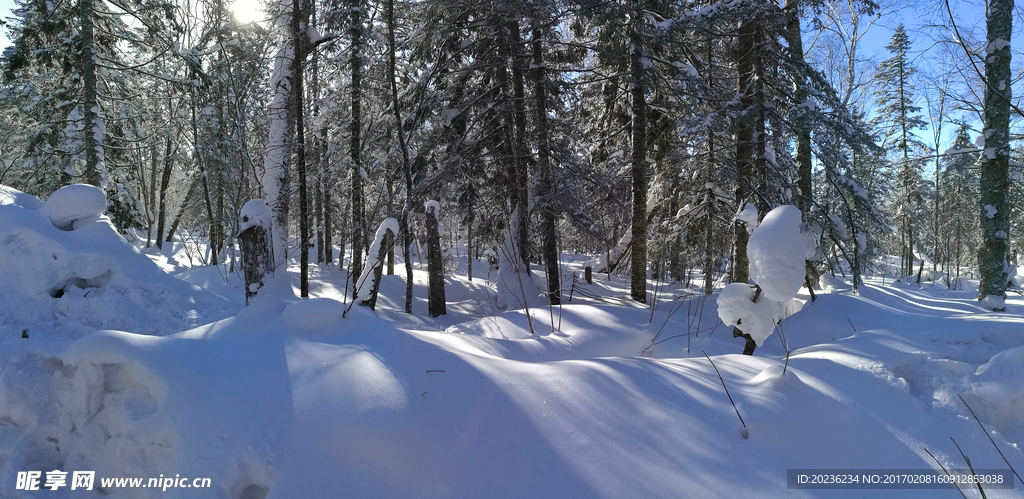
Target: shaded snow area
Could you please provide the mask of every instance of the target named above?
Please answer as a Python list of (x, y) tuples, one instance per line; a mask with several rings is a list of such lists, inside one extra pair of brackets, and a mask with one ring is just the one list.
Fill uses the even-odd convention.
[[(0, 247), (6, 256), (17, 243), (26, 248), (20, 270), (3, 259), (2, 303), (37, 315), (30, 339), (22, 339), (6, 309), (0, 354), (0, 498), (118, 498), (478, 498), (961, 497), (957, 490), (788, 490), (787, 469), (939, 469), (926, 450), (948, 469), (967, 468), (951, 436), (978, 469), (1006, 469), (989, 436), (1017, 469), (1024, 470), (1024, 338), (1021, 334), (1024, 299), (1012, 293), (1002, 313), (985, 312), (973, 293), (907, 285), (895, 287), (869, 277), (856, 296), (844, 278), (831, 276), (813, 304), (801, 293), (777, 312), (783, 320), (752, 356), (738, 355), (743, 345), (718, 318), (718, 292), (707, 298), (652, 280), (654, 309), (628, 301), (629, 282), (597, 273), (592, 285), (571, 278), (594, 256), (563, 255), (566, 272), (563, 307), (497, 308), (496, 272), (475, 261), (476, 279), (448, 275), (449, 314), (432, 321), (426, 315), (426, 272), (416, 269), (414, 315), (404, 315), (403, 277), (383, 275), (376, 312), (345, 301), (347, 274), (332, 267), (314, 269), (313, 299), (294, 302), (260, 295), (247, 308), (236, 277), (211, 267), (179, 272), (179, 277), (231, 295), (224, 299), (164, 274), (100, 219), (67, 232), (55, 228), (23, 194), (0, 190)], [(29, 492), (15, 489), (18, 471), (94, 470), (100, 478), (174, 476), (211, 478), (210, 489), (115, 488)], [(112, 268), (110, 281), (53, 297), (47, 292), (71, 276), (91, 282)], [(82, 303), (72, 319), (57, 320), (54, 309), (70, 297)], [(124, 317), (109, 319), (90, 300), (125, 307)], [(205, 317), (190, 330), (185, 310), (228, 310)], [(1014, 490), (986, 489), (987, 497), (1024, 497), (1019, 483)], [(179, 329), (174, 335), (145, 325), (159, 320)], [(732, 406), (705, 351), (715, 363), (737, 407)], [(152, 301), (127, 311), (133, 296)], [(173, 260), (173, 253), (152, 251), (151, 258)], [(281, 281), (296, 285), (296, 266)], [(982, 431), (960, 396), (985, 424)], [(976, 488), (964, 490), (967, 497), (980, 497)]]
[(116, 233), (106, 218), (100, 218), (104, 204), (102, 193), (96, 187), (72, 185), (58, 191), (44, 204), (30, 195), (0, 186), (0, 338), (20, 337), (25, 328), (31, 337), (45, 339), (74, 339), (98, 329), (122, 329), (144, 334), (169, 334), (206, 322), (205, 318), (223, 313), (228, 300), (170, 276)]

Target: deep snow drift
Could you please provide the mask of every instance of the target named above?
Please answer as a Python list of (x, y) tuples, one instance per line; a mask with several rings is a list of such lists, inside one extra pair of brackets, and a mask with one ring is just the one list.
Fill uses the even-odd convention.
[(0, 339), (20, 338), (24, 328), (32, 338), (67, 339), (80, 337), (97, 329), (121, 329), (143, 334), (164, 335), (203, 323), (223, 312), (228, 303), (225, 299), (167, 275), (116, 232), (107, 219), (99, 217), (103, 209), (102, 192), (98, 201), (96, 187), (73, 185), (55, 192), (45, 204), (29, 195), (0, 185), (0, 304)]
[[(0, 348), (0, 497), (209, 497), (213, 498), (376, 497), (961, 497), (957, 490), (787, 490), (787, 468), (939, 469), (925, 448), (947, 468), (967, 467), (949, 437), (956, 440), (976, 468), (1007, 468), (957, 395), (966, 400), (1012, 465), (1024, 471), (1020, 442), (1024, 439), (1024, 338), (1020, 334), (1024, 299), (1012, 294), (1005, 313), (985, 313), (969, 293), (870, 281), (854, 296), (842, 276), (831, 278), (817, 302), (785, 307), (782, 322), (751, 358), (736, 354), (743, 346), (717, 318), (717, 293), (706, 299), (665, 283), (655, 310), (628, 302), (628, 283), (599, 274), (592, 285), (566, 278), (565, 306), (500, 311), (494, 285), (448, 276), (449, 314), (434, 321), (426, 318), (425, 273), (417, 270), (415, 316), (402, 314), (404, 285), (400, 276), (383, 275), (377, 312), (344, 301), (344, 273), (332, 268), (315, 270), (314, 299), (293, 302), (262, 295), (236, 315), (175, 334), (156, 337), (140, 326), (87, 326), (100, 312), (84, 304), (75, 319), (83, 330), (72, 333), (49, 313), (60, 299), (46, 294), (55, 266), (21, 274), (36, 287), (13, 287), (5, 280), (3, 300), (17, 299), (40, 312), (30, 340), (6, 334)], [(23, 194), (11, 193), (0, 209), (1, 241), (46, 238), (38, 247), (60, 247), (71, 258), (111, 259), (116, 272), (107, 283), (76, 299), (121, 303), (135, 286), (165, 286), (171, 299), (151, 306), (149, 313), (168, 317), (185, 304), (217, 299), (138, 261), (142, 256), (99, 221), (68, 232), (57, 230)], [(98, 477), (210, 477), (211, 489), (110, 488), (90, 491), (27, 492), (14, 489), (18, 471), (95, 470)], [(179, 275), (233, 293), (224, 307), (229, 310), (243, 300), (236, 276), (218, 284), (216, 269), (196, 269)], [(714, 369), (702, 352), (715, 362), (747, 426), (748, 439)], [(1024, 497), (1018, 484), (1015, 490), (985, 490), (989, 497)], [(566, 254), (567, 270), (579, 272), (585, 259)], [(68, 265), (81, 275), (106, 266)], [(12, 260), (0, 260), (0, 272), (14, 272)], [(112, 288), (119, 274), (127, 282)]]

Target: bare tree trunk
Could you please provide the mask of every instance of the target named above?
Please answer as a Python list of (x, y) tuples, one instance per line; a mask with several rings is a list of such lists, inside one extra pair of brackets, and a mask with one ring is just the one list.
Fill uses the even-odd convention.
[(406, 198), (400, 221), (400, 230), (403, 234), (403, 256), (405, 261), (406, 275), (406, 289), (405, 312), (412, 315), (413, 281), (413, 273), (410, 255), (410, 248), (412, 241), (410, 222), (409, 218), (412, 206), (413, 186), (410, 160), (398, 96), (396, 77), (396, 55), (394, 5), (394, 0), (388, 0), (387, 4), (390, 82), (393, 111), (395, 116), (397, 133), (402, 154), (403, 170), (406, 182)]
[[(1011, 57), (1010, 42), (1012, 30), (1013, 0), (990, 0), (987, 19), (989, 50), (985, 63), (985, 77), (986, 83), (984, 121), (986, 154), (982, 154), (980, 189), (979, 214), (983, 242), (977, 256), (981, 275), (978, 300), (984, 300), (990, 296), (995, 300), (988, 300), (987, 305), (994, 310), (1005, 310), (1005, 301), (1008, 277), (1006, 260), (1009, 248), (1009, 205), (1006, 200), (1009, 189), (1009, 164), (1010, 146), (1009, 128), (1011, 89)], [(989, 208), (995, 209), (995, 213), (989, 216)]]
[(512, 72), (513, 96), (514, 140), (515, 174), (519, 212), (519, 223), (518, 239), (516, 243), (519, 247), (520, 258), (524, 265), (529, 268), (530, 247), (529, 214), (529, 185), (528, 156), (526, 142), (526, 120), (524, 72), (523, 68), (525, 61), (519, 23), (515, 20), (508, 22), (508, 29), (511, 36), (510, 49)]
[(308, 201), (308, 189), (306, 165), (304, 124), (303, 95), (303, 78), (302, 63), (306, 57), (308, 37), (304, 32), (300, 31), (300, 17), (304, 17), (300, 8), (300, 0), (293, 0), (293, 14), (291, 20), (291, 28), (295, 53), (292, 63), (293, 86), (292, 90), (293, 102), (293, 113), (295, 117), (296, 137), (294, 149), (296, 154), (296, 168), (299, 179), (300, 265), (300, 298), (309, 298), (309, 255), (310, 235)]
[[(739, 28), (735, 48), (738, 76), (738, 89), (743, 115), (737, 120), (736, 131), (736, 161), (737, 165), (736, 200), (740, 211), (753, 195), (752, 185), (756, 183), (760, 184), (758, 165), (760, 159), (759, 147), (763, 147), (763, 136), (759, 137), (759, 131), (763, 131), (764, 125), (761, 108), (763, 104), (757, 81), (758, 65), (757, 43), (758, 31), (756, 20), (746, 20)], [(738, 220), (734, 223), (734, 240), (731, 267), (731, 282), (746, 284), (749, 280), (749, 259), (747, 253), (749, 234), (745, 223)], [(749, 334), (744, 333), (738, 327), (734, 329), (734, 337), (743, 337), (745, 341), (744, 354), (751, 355), (756, 347), (756, 343)], [(763, 204), (758, 197), (755, 201), (759, 208)], [(761, 216), (767, 211), (759, 209)]]
[(239, 236), (242, 255), (242, 264), (245, 281), (245, 288), (246, 306), (266, 284), (264, 280), (266, 276), (274, 274), (273, 246), (270, 240), (271, 228), (263, 225), (264, 220), (257, 217), (250, 218), (246, 208), (258, 206), (257, 211), (270, 211), (261, 200), (251, 200), (242, 210), (243, 214), (240, 220), (240, 227), (244, 227)]
[(83, 177), (85, 183), (100, 187), (103, 180), (103, 146), (102, 121), (98, 113), (99, 108), (97, 90), (96, 60), (97, 56), (94, 38), (94, 5), (93, 0), (79, 0), (80, 29), (81, 51), (79, 55), (79, 62), (83, 89), (81, 106), (83, 111), (84, 124), (83, 141), (86, 156)]
[(541, 224), (542, 254), (546, 272), (548, 299), (551, 305), (561, 304), (561, 293), (557, 245), (557, 229), (553, 204), (556, 194), (556, 184), (550, 163), (546, 78), (543, 63), (543, 48), (541, 40), (541, 31), (538, 20), (533, 20), (534, 25), (532, 33), (534, 90), (536, 110), (536, 125), (538, 140), (538, 164), (540, 176), (539, 188), (541, 199)]
[(646, 118), (645, 83), (642, 49), (644, 45), (641, 33), (643, 10), (638, 0), (633, 0), (634, 4), (631, 14), (631, 39), (630, 68), (633, 87), (631, 91), (632, 101), (632, 196), (632, 244), (631, 267), (631, 298), (636, 301), (646, 304), (647, 266), (646, 242), (647, 238), (647, 215), (646, 211), (647, 199), (646, 128), (647, 122)]
[(199, 184), (199, 180), (194, 178), (186, 195), (183, 199), (167, 234), (165, 242), (173, 242), (173, 237), (176, 230), (186, 209), (187, 209), (189, 201), (194, 195), (196, 189)]
[[(159, 195), (158, 227), (157, 232), (157, 244), (158, 248), (162, 249), (163, 239), (166, 217), (166, 197), (169, 186), (173, 166), (172, 155), (172, 139), (167, 135), (165, 145), (164, 166), (162, 171)], [(187, 197), (191, 192), (185, 194), (187, 202)], [(171, 231), (173, 234), (174, 227)], [(170, 242), (170, 237), (167, 241)]]
[(446, 314), (446, 304), (443, 261), (441, 252), (439, 222), (439, 211), (434, 204), (429, 204), (426, 211), (428, 266), (428, 307), (431, 318)]
[(355, 281), (362, 272), (362, 252), (365, 245), (366, 230), (364, 225), (361, 152), (361, 132), (362, 60), (361, 46), (362, 22), (360, 0), (349, 0), (350, 20), (351, 54), (349, 59), (351, 72), (351, 111), (350, 134), (351, 178), (352, 246), (352, 261), (353, 298), (356, 297)]

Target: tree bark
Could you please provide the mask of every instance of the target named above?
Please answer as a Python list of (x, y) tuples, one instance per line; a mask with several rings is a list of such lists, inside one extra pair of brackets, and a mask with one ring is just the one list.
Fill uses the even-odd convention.
[(303, 77), (302, 64), (306, 56), (308, 38), (306, 34), (300, 31), (300, 17), (303, 17), (299, 0), (293, 0), (293, 13), (291, 21), (291, 28), (295, 53), (291, 70), (293, 81), (292, 95), (293, 111), (295, 118), (296, 139), (294, 145), (296, 156), (296, 169), (299, 179), (300, 265), (300, 298), (309, 298), (309, 259), (310, 239), (307, 174), (306, 166), (303, 99)]
[(411, 166), (399, 101), (396, 78), (396, 55), (394, 5), (394, 0), (388, 0), (387, 5), (389, 53), (389, 78), (393, 108), (396, 121), (396, 128), (402, 155), (403, 168), (406, 184), (406, 198), (400, 221), (400, 230), (403, 234), (403, 257), (405, 261), (406, 275), (406, 289), (405, 312), (412, 315), (413, 279), (413, 273), (410, 255), (410, 248), (412, 241), (409, 218), (412, 204), (413, 186)]
[(366, 230), (364, 224), (361, 151), (361, 127), (362, 68), (361, 53), (362, 43), (361, 39), (362, 29), (361, 5), (359, 0), (349, 0), (350, 20), (351, 54), (349, 59), (351, 70), (351, 111), (350, 134), (351, 177), (352, 247), (352, 261), (353, 298), (356, 297), (355, 281), (362, 272), (362, 252), (365, 245)]
[(547, 91), (540, 27), (535, 19), (532, 33), (534, 90), (536, 110), (536, 124), (538, 147), (538, 165), (540, 180), (538, 187), (540, 192), (542, 254), (546, 273), (549, 304), (556, 305), (561, 304), (561, 293), (557, 245), (557, 229), (553, 204), (556, 194), (556, 183), (550, 163)]
[(433, 206), (428, 206), (426, 213), (428, 264), (428, 308), (431, 318), (446, 314), (446, 301), (444, 283), (444, 272), (440, 241), (439, 221), (438, 219), (439, 213), (435, 211)]
[[(1006, 262), (1009, 246), (1009, 207), (1006, 201), (1009, 188), (1009, 126), (1011, 93), (1011, 44), (1013, 0), (990, 0), (987, 21), (989, 49), (985, 62), (985, 75), (986, 85), (984, 114), (985, 132), (985, 150), (982, 155), (980, 187), (979, 215), (983, 241), (978, 256), (980, 274), (979, 301), (991, 296), (1005, 300), (1008, 276)], [(993, 310), (1005, 310), (1005, 306), (993, 306)], [(994, 208), (995, 213), (989, 216), (990, 208)]]
[(630, 67), (632, 86), (631, 94), (632, 100), (632, 154), (631, 158), (632, 194), (632, 245), (631, 268), (631, 299), (646, 304), (647, 266), (646, 244), (647, 236), (647, 204), (646, 117), (645, 84), (642, 47), (644, 46), (641, 30), (643, 11), (638, 0), (633, 0), (634, 4), (631, 16), (630, 38), (632, 46), (630, 53)]
[[(164, 165), (161, 177), (159, 196), (159, 207), (158, 218), (157, 241), (158, 248), (162, 249), (163, 239), (166, 217), (166, 197), (169, 186), (173, 166), (172, 155), (172, 139), (167, 135), (165, 145)], [(186, 202), (187, 196), (191, 193), (186, 193)], [(172, 227), (172, 234), (174, 229)]]
[[(740, 94), (741, 114), (737, 119), (736, 130), (736, 200), (739, 210), (743, 210), (746, 203), (753, 197), (761, 217), (767, 212), (762, 196), (755, 196), (752, 186), (756, 184), (760, 187), (763, 179), (761, 168), (764, 144), (763, 95), (760, 91), (758, 40), (759, 31), (756, 20), (746, 20), (739, 28), (735, 48), (738, 76), (738, 90)], [(730, 280), (736, 283), (747, 283), (749, 279), (749, 259), (747, 253), (749, 234), (745, 223), (738, 220), (734, 222), (734, 239)], [(734, 337), (744, 337), (746, 342), (743, 354), (751, 355), (756, 345), (752, 338), (739, 328), (734, 328)]]
[(85, 126), (83, 132), (84, 136), (85, 162), (83, 177), (84, 183), (100, 187), (103, 180), (103, 127), (99, 112), (97, 88), (96, 60), (97, 56), (94, 38), (95, 27), (94, 22), (95, 13), (93, 0), (79, 0), (79, 11), (81, 26), (80, 36), (79, 59), (83, 89), (81, 105), (83, 109), (83, 115)]
[[(238, 235), (242, 254), (242, 264), (245, 283), (246, 306), (250, 303), (251, 299), (257, 295), (259, 291), (266, 284), (262, 281), (267, 275), (271, 275), (274, 270), (272, 251), (272, 245), (270, 241), (270, 228), (255, 224), (248, 227)], [(249, 217), (244, 216), (240, 219), (242, 224), (250, 223)]]

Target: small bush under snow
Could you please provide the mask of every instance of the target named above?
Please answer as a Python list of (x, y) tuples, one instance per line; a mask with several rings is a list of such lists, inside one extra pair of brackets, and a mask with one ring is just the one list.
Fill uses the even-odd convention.
[(76, 229), (88, 223), (98, 220), (106, 209), (106, 200), (104, 192), (95, 186), (83, 184), (76, 184), (66, 186), (52, 193), (42, 205), (41, 210), (50, 220), (54, 226), (62, 230), (68, 231)]

